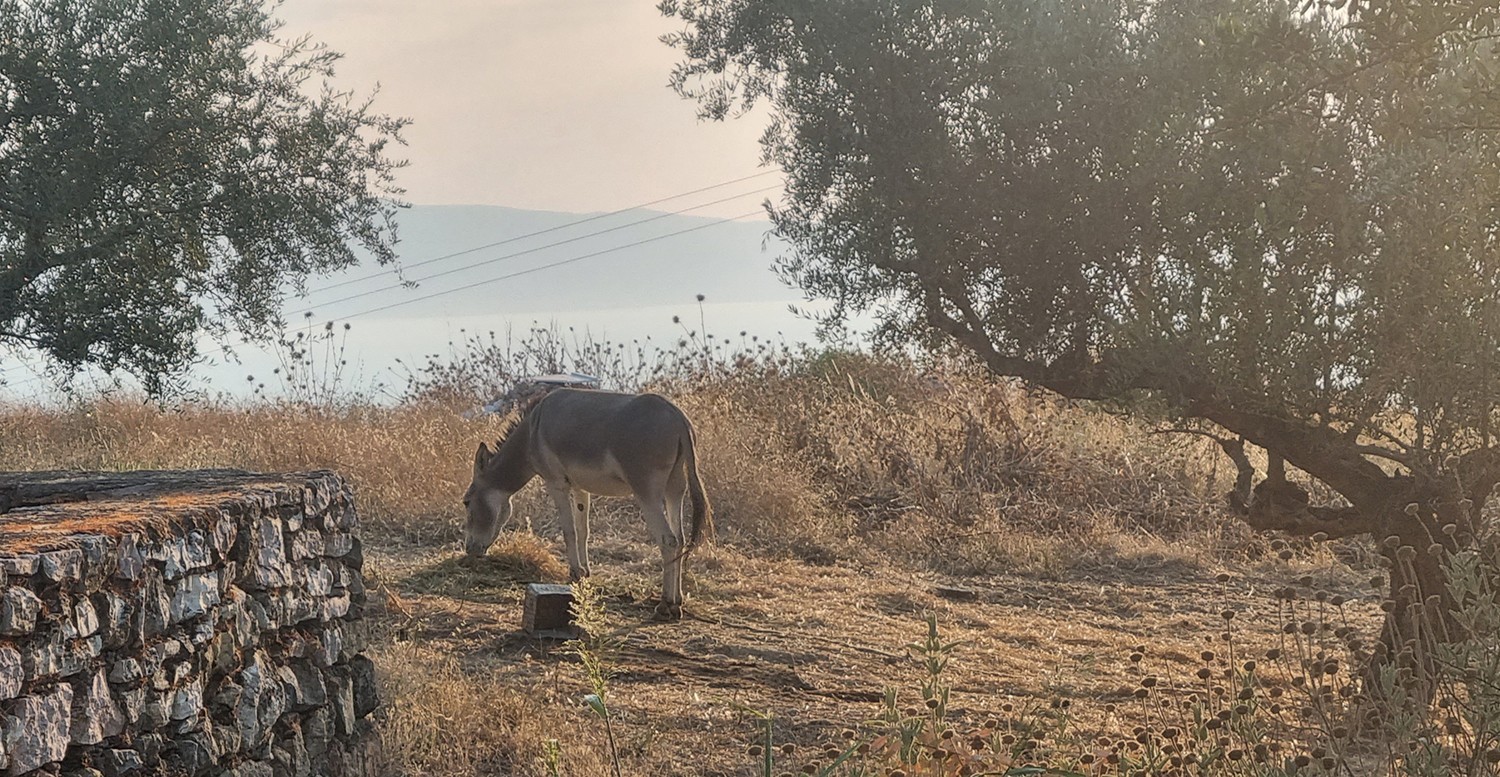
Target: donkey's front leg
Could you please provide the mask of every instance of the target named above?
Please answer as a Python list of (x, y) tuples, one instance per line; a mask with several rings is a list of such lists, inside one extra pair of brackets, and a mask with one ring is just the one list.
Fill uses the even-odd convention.
[(571, 494), (574, 508), (573, 519), (575, 531), (575, 540), (576, 554), (583, 576), (588, 576), (592, 573), (589, 559), (589, 525), (591, 514), (591, 495), (581, 490), (575, 490)]
[(570, 579), (576, 581), (588, 575), (586, 548), (581, 546), (580, 541), (587, 543), (587, 530), (580, 539), (577, 529), (578, 523), (576, 518), (578, 511), (578, 503), (575, 499), (575, 492), (566, 486), (558, 487), (549, 486), (548, 490), (557, 508), (559, 525), (563, 534), (569, 567)]

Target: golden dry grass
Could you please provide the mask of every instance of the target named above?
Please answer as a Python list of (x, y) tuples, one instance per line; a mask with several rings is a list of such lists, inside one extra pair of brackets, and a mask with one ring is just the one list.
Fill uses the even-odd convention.
[(113, 399), (61, 411), (23, 406), (0, 408), (0, 470), (72, 469), (77, 470), (180, 469), (226, 467), (268, 472), (325, 469), (337, 470), (355, 485), (366, 526), (379, 532), (393, 532), (414, 541), (431, 541), (453, 535), (454, 506), (470, 478), (471, 452), (481, 438), (493, 437), (500, 424), (496, 419), (467, 420), (446, 409), (429, 406), (357, 409), (343, 412), (313, 412), (282, 406), (190, 405), (167, 409), (136, 401)]
[[(715, 507), (720, 539), (689, 560), (690, 618), (673, 625), (652, 622), (649, 601), (659, 588), (659, 566), (633, 507), (622, 500), (596, 500), (593, 566), (621, 635), (613, 694), (625, 774), (734, 775), (751, 773), (744, 747), (759, 725), (747, 709), (774, 711), (782, 737), (807, 745), (876, 713), (884, 686), (912, 687), (914, 668), (903, 647), (921, 633), (924, 612), (935, 612), (949, 636), (966, 641), (952, 668), (960, 714), (981, 717), (1005, 702), (1069, 697), (1101, 709), (1139, 680), (1125, 656), (1143, 642), (1163, 668), (1189, 667), (1224, 607), (1247, 613), (1238, 638), (1261, 647), (1277, 640), (1266, 585), (1315, 569), (1320, 586), (1346, 594), (1355, 617), (1368, 618), (1378, 598), (1356, 573), (1316, 549), (1285, 564), (1218, 506), (1230, 473), (1197, 441), (1148, 436), (1141, 426), (1029, 395), (1010, 385), (957, 374), (924, 377), (902, 363), (832, 356), (791, 370), (759, 370), (667, 388), (696, 424), (702, 473)], [(460, 501), (477, 441), (495, 439), (501, 419), (464, 419), (455, 408), (430, 403), (321, 412), (276, 405), (160, 407), (112, 399), (67, 410), (0, 407), (0, 470), (234, 467), (265, 472), (333, 468), (354, 483), (367, 537), (367, 568), (384, 635), (372, 649), (384, 683), (382, 725), (393, 774), (545, 774), (543, 742), (560, 740), (563, 775), (608, 774), (602, 726), (578, 700), (589, 690), (575, 659), (557, 645), (518, 632), (522, 583), (566, 578), (549, 502), (532, 486), (516, 503), (541, 536), (507, 535), (485, 560), (459, 557)], [(951, 601), (938, 595), (940, 585), (972, 589), (972, 601)], [(1113, 725), (1100, 713), (1079, 713), (1094, 726)]]

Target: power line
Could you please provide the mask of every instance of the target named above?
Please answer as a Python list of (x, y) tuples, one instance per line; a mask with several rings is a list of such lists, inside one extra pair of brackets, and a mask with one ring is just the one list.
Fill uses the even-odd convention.
[[(656, 199), (613, 211), (594, 215), (566, 223), (434, 257), (388, 270), (369, 276), (344, 280), (307, 292), (313, 295), (413, 268), (420, 267), (464, 255), (593, 222), (670, 201), (740, 183), (773, 174), (780, 171), (771, 169)], [(476, 267), (559, 246), (626, 228), (697, 210), (777, 188), (772, 186), (663, 214), (508, 255), (420, 278), (417, 282), (429, 280)], [(42, 376), (23, 363), (0, 367), (0, 381), (20, 370), (32, 370), (34, 377), (20, 383), (7, 383), (2, 385), (22, 385), (40, 380)], [(406, 285), (402, 283), (383, 287), (325, 302), (321, 306), (338, 304)]]
[[(471, 289), (579, 262), (591, 258), (738, 221), (762, 213), (760, 208), (733, 217), (723, 218), (661, 235), (655, 236), (514, 272), (455, 288), (431, 293), (417, 297), (389, 303), (341, 317), (346, 320), (361, 317)], [(242, 345), (253, 345), (252, 340), (243, 340), (238, 343), (223, 345), (200, 356), (207, 357), (227, 353), (230, 349)], [(44, 376), (36, 375), (26, 380), (4, 384), (12, 388), (29, 385), (41, 381)], [(492, 261), (510, 257), (506, 256)]]
[[(423, 282), (488, 265), (501, 262), (628, 228), (653, 222), (761, 193), (777, 188), (773, 186), (747, 192), (667, 213), (662, 213), (640, 220), (539, 246), (445, 270), (417, 279), (413, 282)], [(317, 307), (326, 307), (405, 287), (405, 283), (397, 283), (352, 294), (332, 300), (318, 303)], [(303, 309), (300, 314), (313, 312), (312, 308)]]
[(341, 317), (345, 319), (350, 319), (459, 292), (574, 263), (591, 258), (732, 222), (761, 213), (760, 208), (734, 217), (725, 218), (687, 228), (673, 232), (621, 245), (507, 274), (453, 289), (436, 292), (418, 297), (394, 302)]
[(642, 203), (606, 213), (598, 214), (566, 223), (446, 254), (395, 268), (363, 278), (348, 279), (307, 292), (311, 295), (324, 292), (347, 285), (422, 266), (486, 249), (500, 246), (608, 218), (663, 203), (769, 175), (780, 171), (773, 169)]

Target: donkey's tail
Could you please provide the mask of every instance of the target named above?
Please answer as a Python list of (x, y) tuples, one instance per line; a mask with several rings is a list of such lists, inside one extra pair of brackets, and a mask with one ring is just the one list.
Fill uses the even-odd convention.
[(714, 532), (712, 509), (700, 478), (697, 467), (694, 436), (691, 424), (688, 424), (683, 454), (688, 488), (692, 503), (692, 509), (690, 515), (691, 526), (687, 538), (686, 549), (690, 550), (698, 546), (703, 540), (712, 536)]

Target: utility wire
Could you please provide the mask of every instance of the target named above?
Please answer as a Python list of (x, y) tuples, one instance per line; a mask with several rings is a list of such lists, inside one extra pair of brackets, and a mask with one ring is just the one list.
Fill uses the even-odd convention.
[[(414, 280), (419, 283), (492, 264), (501, 262), (628, 228), (653, 222), (761, 193), (777, 188), (773, 186), (747, 192), (667, 213), (662, 213), (643, 219), (503, 255), (440, 271)], [(406, 283), (397, 283), (348, 295), (332, 300), (318, 303), (315, 307), (326, 307), (405, 287)], [(300, 311), (297, 316), (314, 311), (311, 307)]]
[[(592, 258), (741, 220), (762, 213), (760, 208), (733, 217), (723, 218), (661, 235), (655, 236), (514, 272), (480, 281), (468, 285), (431, 293), (417, 297), (396, 301), (340, 317), (345, 320), (361, 317), (495, 283), (575, 263)], [(224, 354), (234, 347), (254, 344), (249, 339), (237, 343), (223, 345), (200, 356), (207, 357)], [(44, 376), (36, 375), (26, 380), (4, 384), (10, 388), (21, 387), (41, 381)]]
[(557, 261), (518, 271), (459, 287), (386, 304), (341, 317), (346, 320), (422, 301), (499, 282), (574, 263), (606, 254), (737, 221), (763, 212), (759, 208), (733, 217), (720, 219), (662, 235), (656, 236), (566, 259)]
[[(771, 169), (641, 203), (614, 211), (598, 214), (551, 227), (468, 248), (393, 268), (374, 275), (340, 281), (308, 292), (312, 295), (449, 259), (589, 223), (670, 201), (763, 177), (780, 171)], [(417, 279), (420, 282), (485, 264), (496, 262), (661, 219), (673, 215), (678, 215), (754, 194), (763, 193), (778, 187), (772, 186), (637, 221), (486, 261)], [(402, 283), (343, 297), (320, 305), (338, 304), (367, 295), (402, 287), (406, 284)], [(0, 368), (0, 381), (18, 371), (31, 369), (27, 364), (12, 364)], [(42, 379), (39, 374), (26, 381), (2, 384), (12, 386), (22, 385)]]
[(410, 264), (405, 264), (374, 275), (341, 281), (307, 292), (311, 295), (324, 292), (347, 285), (422, 266), (491, 248), (574, 227), (689, 196), (762, 177), (780, 171), (772, 169), (650, 201), (606, 213), (598, 214), (558, 225), (438, 256)]

